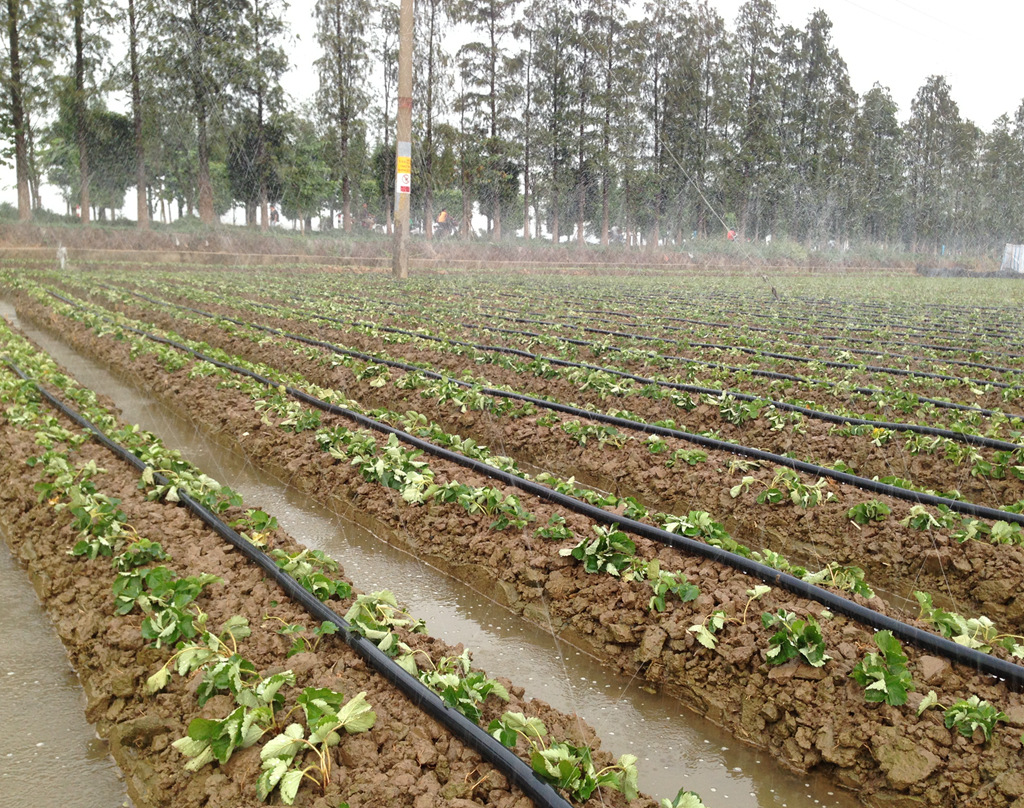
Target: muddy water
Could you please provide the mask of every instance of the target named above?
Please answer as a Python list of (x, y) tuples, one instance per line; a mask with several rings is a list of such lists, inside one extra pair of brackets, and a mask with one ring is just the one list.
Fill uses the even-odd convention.
[[(282, 527), (297, 539), (338, 559), (363, 590), (392, 589), (415, 615), (426, 620), (429, 632), (451, 643), (463, 642), (472, 651), (475, 662), (492, 674), (504, 674), (534, 696), (590, 722), (613, 754), (634, 753), (639, 759), (641, 789), (655, 797), (672, 798), (681, 787), (699, 792), (709, 808), (806, 808), (813, 806), (855, 807), (861, 803), (820, 778), (794, 776), (779, 770), (770, 759), (747, 747), (702, 718), (682, 710), (676, 701), (641, 690), (642, 682), (609, 673), (590, 657), (556, 640), (548, 632), (527, 623), (468, 588), (309, 499), (296, 490), (256, 469), (244, 457), (216, 445), (185, 419), (46, 334), (29, 327), (24, 330), (83, 383), (110, 396), (122, 409), (125, 419), (153, 432), (212, 476), (241, 493), (249, 506), (263, 508), (277, 517)], [(6, 304), (0, 304), (0, 313), (13, 321), (13, 313)]]
[(5, 728), (0, 734), (0, 806), (75, 805), (102, 808), (130, 805), (116, 765), (108, 753), (106, 743), (98, 738), (84, 715), (86, 702), (82, 689), (49, 619), (40, 606), (26, 574), (12, 558), (4, 536), (0, 533), (0, 723)]

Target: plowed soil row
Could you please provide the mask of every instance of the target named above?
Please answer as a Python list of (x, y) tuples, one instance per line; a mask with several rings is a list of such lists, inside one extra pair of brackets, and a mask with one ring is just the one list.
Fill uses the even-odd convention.
[[(932, 592), (938, 603), (987, 617), (1012, 627), (1024, 622), (1024, 548), (976, 541), (957, 542), (941, 531), (919, 531), (902, 527), (899, 522), (910, 515), (911, 502), (872, 494), (835, 482), (828, 487), (836, 499), (806, 510), (785, 502), (776, 506), (755, 503), (758, 492), (770, 486), (776, 469), (768, 466), (730, 475), (723, 471), (734, 457), (724, 452), (710, 452), (708, 461), (691, 466), (681, 461), (668, 470), (664, 461), (677, 449), (693, 448), (685, 442), (667, 438), (668, 452), (654, 455), (638, 440), (617, 449), (591, 441), (582, 446), (560, 429), (539, 424), (535, 415), (512, 420), (492, 413), (462, 412), (457, 404), (439, 405), (436, 400), (387, 384), (380, 388), (358, 379), (348, 367), (334, 368), (293, 353), (285, 340), (270, 339), (259, 344), (225, 332), (210, 321), (174, 317), (169, 312), (118, 307), (126, 315), (149, 320), (189, 338), (202, 341), (252, 361), (262, 361), (282, 371), (294, 371), (320, 386), (340, 390), (369, 408), (384, 408), (400, 413), (416, 410), (454, 434), (470, 437), (516, 459), (637, 500), (665, 513), (707, 510), (738, 540), (754, 549), (769, 549), (816, 570), (831, 560), (864, 568), (872, 586), (912, 601), (914, 589)], [(850, 506), (873, 499), (884, 500), (893, 512), (886, 520), (859, 527), (846, 516)], [(371, 352), (403, 346), (386, 346), (363, 335), (319, 329), (312, 335), (325, 340), (348, 338), (350, 349)], [(567, 394), (566, 384), (533, 378), (533, 395), (545, 396)], [(747, 474), (758, 481), (748, 492), (733, 500), (728, 490)], [(929, 470), (933, 455), (910, 456), (915, 469)], [(820, 436), (814, 445), (826, 445), (830, 437)], [(37, 318), (45, 312), (29, 307)], [(417, 361), (427, 361), (426, 354), (417, 354)], [(457, 377), (458, 367), (445, 368)], [(862, 438), (862, 444), (882, 452)]]
[[(309, 624), (311, 619), (254, 566), (180, 506), (146, 501), (135, 471), (95, 444), (85, 443), (77, 453), (79, 462), (94, 460), (105, 472), (96, 479), (102, 492), (119, 498), (130, 523), (141, 535), (160, 542), (173, 559), (167, 564), (181, 576), (214, 573), (224, 581), (207, 589), (198, 602), (214, 631), (232, 614), (246, 617), (253, 631), (238, 649), (264, 675), (288, 669), (298, 677), (283, 709), (294, 707), (294, 696), (305, 686), (329, 687), (350, 697), (364, 690), (377, 715), (376, 726), (368, 732), (344, 738), (335, 755), (332, 779), (324, 795), (308, 784), (301, 789), (296, 805), (332, 808), (344, 800), (352, 806), (477, 806), (521, 808), (532, 804), (499, 773), (367, 667), (350, 647), (328, 636), (316, 650), (285, 658), (292, 639), (276, 633), (281, 624)], [(261, 805), (254, 790), (260, 768), (259, 745), (235, 753), (225, 766), (206, 766), (194, 775), (182, 770), (187, 759), (170, 746), (196, 717), (221, 718), (235, 708), (231, 696), (215, 696), (199, 709), (194, 691), (199, 681), (175, 677), (162, 694), (146, 696), (144, 683), (170, 656), (168, 649), (150, 649), (140, 633), (141, 615), (115, 616), (112, 589), (114, 574), (108, 560), (89, 561), (66, 552), (76, 539), (68, 513), (39, 502), (33, 488), (40, 476), (25, 462), (40, 451), (32, 435), (0, 420), (0, 469), (6, 484), (0, 492), (0, 515), (14, 555), (26, 565), (37, 592), (60, 635), (88, 696), (87, 717), (109, 742), (112, 753), (125, 774), (129, 794), (138, 808)], [(541, 701), (524, 701), (522, 689), (503, 679), (513, 697), (509, 706), (493, 698), (487, 705), (485, 723), (507, 707), (537, 714), (557, 736), (599, 747), (600, 742), (584, 722), (551, 709)], [(403, 638), (435, 659), (462, 652), (422, 634)], [(280, 529), (271, 538), (272, 545), (290, 552), (301, 547)], [(620, 794), (605, 794), (587, 805), (626, 805)], [(653, 801), (641, 797), (632, 806), (651, 808)], [(333, 603), (335, 610), (343, 613), (348, 603)], [(238, 518), (242, 510), (234, 508), (225, 517)], [(609, 754), (598, 752), (603, 761), (612, 762)]]
[[(658, 558), (664, 570), (681, 570), (702, 589), (694, 603), (671, 601), (663, 615), (646, 609), (650, 591), (643, 583), (591, 575), (558, 553), (559, 545), (536, 538), (531, 530), (495, 532), (454, 506), (403, 507), (395, 491), (365, 482), (354, 468), (321, 452), (309, 433), (291, 434), (264, 423), (248, 401), (209, 378), (188, 379), (188, 368), (168, 374), (151, 354), (132, 359), (126, 346), (60, 320), (54, 323), (72, 344), (191, 415), (196, 425), (239, 447), (257, 465), (284, 475), (312, 495), (330, 504), (342, 499), (393, 530), (391, 536), (423, 556), (443, 559), (452, 571), (491, 594), (500, 589), (513, 609), (528, 616), (548, 615), (563, 637), (598, 655), (612, 667), (641, 674), (749, 742), (768, 749), (782, 764), (797, 770), (822, 769), (876, 805), (1008, 806), (1024, 794), (1024, 781), (1016, 775), (1024, 761), (1019, 729), (1024, 728), (1024, 700), (997, 682), (907, 647), (910, 668), (919, 687), (906, 708), (865, 704), (863, 690), (848, 677), (853, 666), (872, 645), (871, 632), (840, 617), (820, 620), (831, 660), (822, 669), (792, 662), (776, 668), (766, 664), (768, 634), (755, 617), (740, 625), (751, 581), (732, 570), (639, 540), (636, 553), (645, 559)], [(931, 710), (918, 717), (913, 710), (926, 689), (935, 689), (943, 705), (976, 693), (998, 705), (1010, 718), (986, 745), (978, 732), (971, 740), (943, 727), (941, 713)], [(699, 646), (687, 628), (718, 607), (736, 620), (726, 627), (715, 652)], [(800, 615), (819, 615), (820, 607), (775, 589), (751, 608), (751, 614), (783, 608)], [(451, 478), (478, 485), (467, 471), (434, 463), (439, 483)], [(552, 510), (524, 497), (524, 504), (543, 524)], [(568, 513), (565, 518), (580, 536), (589, 532), (587, 521)]]

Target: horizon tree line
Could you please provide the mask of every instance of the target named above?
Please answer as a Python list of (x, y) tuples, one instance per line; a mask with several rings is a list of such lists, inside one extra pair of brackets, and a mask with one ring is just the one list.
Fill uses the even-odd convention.
[[(419, 0), (416, 7), (413, 209), (428, 239), (440, 208), (468, 223), (475, 211), (486, 218), (488, 238), (678, 244), (735, 230), (742, 239), (788, 238), (809, 246), (851, 241), (919, 250), (990, 250), (1024, 238), (1024, 204), (1016, 194), (1024, 177), (1024, 105), (995, 121), (988, 133), (962, 117), (944, 76), (926, 76), (903, 123), (889, 89), (877, 83), (860, 97), (853, 89), (826, 12), (816, 10), (801, 28), (780, 24), (773, 0), (746, 0), (731, 28), (707, 0)], [(136, 188), (138, 227), (177, 213), (212, 225), (233, 206), (244, 210), (246, 225), (267, 228), (271, 206), (304, 225), (352, 231), (372, 220), (390, 226), (394, 173), (393, 129), (397, 67), (397, 8), (386, 0), (314, 0), (316, 89), (309, 102), (296, 107), (281, 87), (293, 43), (285, 0), (7, 0), (0, 10), (6, 32), (0, 128), (4, 137), (3, 161), (15, 166), (19, 219), (26, 222), (41, 206), (40, 185), (56, 185), (84, 224), (122, 209), (128, 189)], [(456, 48), (451, 26), (463, 33)]]

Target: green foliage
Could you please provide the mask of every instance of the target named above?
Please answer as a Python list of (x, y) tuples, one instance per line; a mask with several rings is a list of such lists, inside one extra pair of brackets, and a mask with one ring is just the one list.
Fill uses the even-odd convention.
[(854, 566), (844, 566), (836, 562), (831, 562), (825, 567), (816, 573), (805, 573), (802, 577), (807, 582), (816, 585), (827, 584), (843, 591), (849, 591), (871, 599), (875, 594), (865, 580), (865, 573), (862, 568)]
[[(407, 645), (401, 642), (394, 632), (398, 629), (404, 629), (414, 633), (425, 633), (426, 627), (422, 620), (412, 618), (404, 609), (399, 606), (395, 597), (390, 591), (382, 590), (378, 592), (358, 595), (344, 618), (351, 626), (354, 631), (374, 642), (381, 651), (392, 657), (402, 654), (399, 660), (400, 664), (409, 658), (411, 652)], [(415, 665), (407, 662), (403, 667), (410, 672), (414, 672)]]
[(574, 535), (572, 530), (566, 524), (565, 518), (557, 514), (555, 514), (550, 517), (546, 526), (535, 530), (535, 534), (546, 539), (556, 541), (563, 541), (571, 539)]
[(420, 671), (418, 677), (426, 686), (439, 695), (446, 705), (458, 711), (475, 723), (479, 723), (481, 716), (479, 705), (492, 693), (507, 703), (509, 695), (505, 687), (495, 680), (488, 678), (483, 672), (471, 670), (471, 663), (468, 651), (464, 651), (459, 657), (445, 657), (436, 663), (433, 669)]
[(260, 707), (253, 709), (244, 706), (240, 706), (220, 720), (200, 718), (193, 719), (189, 724), (186, 736), (173, 742), (171, 746), (190, 759), (185, 765), (185, 770), (194, 772), (215, 760), (222, 764), (226, 763), (237, 749), (242, 749), (252, 746), (273, 723), (273, 711), (268, 707)]
[(1014, 657), (1024, 659), (1024, 636), (1000, 633), (993, 622), (983, 615), (973, 618), (967, 618), (955, 612), (949, 612), (933, 605), (931, 594), (915, 590), (914, 595), (919, 604), (920, 610), (918, 618), (934, 626), (939, 633), (961, 645), (984, 652), (990, 652), (995, 644), (1001, 647)]
[(870, 702), (884, 702), (892, 706), (901, 706), (907, 702), (907, 692), (914, 689), (913, 679), (906, 667), (907, 658), (903, 653), (901, 645), (889, 631), (880, 631), (875, 634), (874, 640), (881, 653), (870, 652), (856, 665), (851, 673), (851, 677), (865, 688), (865, 701)]
[(336, 572), (339, 568), (338, 564), (321, 551), (307, 548), (290, 554), (280, 549), (273, 549), (270, 554), (279, 568), (293, 577), (305, 589), (322, 601), (326, 601), (333, 597), (340, 599), (348, 598), (352, 593), (351, 585), (344, 581), (331, 578), (328, 574)]
[(585, 571), (589, 573), (605, 572), (617, 577), (621, 576), (624, 570), (630, 567), (636, 548), (634, 543), (616, 524), (609, 527), (593, 525), (594, 539), (583, 538), (575, 547), (561, 549), (559, 555), (565, 557), (570, 556), (583, 563)]
[(882, 522), (892, 511), (886, 504), (876, 500), (873, 500), (868, 502), (860, 503), (851, 507), (847, 513), (847, 518), (859, 525), (866, 525), (872, 522)]
[(648, 581), (653, 590), (653, 594), (649, 601), (649, 607), (650, 611), (664, 612), (666, 608), (666, 597), (670, 594), (674, 594), (683, 602), (689, 602), (695, 600), (699, 595), (700, 591), (698, 586), (688, 583), (686, 576), (681, 572), (670, 573), (661, 570), (658, 561), (654, 560), (647, 565), (647, 575)]
[[(330, 780), (332, 761), (330, 750), (341, 742), (341, 731), (352, 734), (368, 731), (376, 723), (376, 714), (366, 700), (366, 692), (361, 692), (346, 702), (342, 694), (327, 688), (306, 687), (297, 698), (297, 705), (304, 711), (308, 730), (298, 723), (289, 724), (284, 731), (267, 742), (261, 750), (262, 770), (257, 782), (257, 796), (265, 802), (273, 790), (279, 786), (282, 801), (288, 805), (293, 804), (303, 777), (308, 777), (325, 789)], [(314, 762), (306, 766), (296, 760), (305, 750), (314, 753)]]
[(671, 800), (667, 798), (663, 798), (659, 804), (659, 808), (706, 808), (700, 797), (696, 792), (680, 789), (675, 798)]
[(959, 701), (944, 711), (944, 723), (947, 728), (955, 728), (964, 736), (970, 738), (977, 729), (981, 729), (986, 742), (990, 741), (996, 722), (1008, 720), (1006, 715), (988, 702), (980, 699), (977, 695), (973, 695), (967, 699)]
[(784, 609), (780, 609), (774, 614), (768, 612), (762, 613), (762, 623), (765, 628), (775, 628), (779, 630), (770, 638), (767, 659), (770, 665), (778, 665), (798, 657), (813, 667), (821, 667), (831, 658), (826, 652), (825, 645), (819, 625), (813, 617), (802, 619)]

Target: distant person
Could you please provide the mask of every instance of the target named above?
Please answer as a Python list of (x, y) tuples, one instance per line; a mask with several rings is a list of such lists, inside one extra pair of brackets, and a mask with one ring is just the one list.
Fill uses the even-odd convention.
[(270, 222), (271, 226), (276, 226), (279, 221), (279, 215), (276, 206), (271, 206), (270, 213)]
[(446, 208), (443, 208), (439, 214), (436, 220), (437, 227), (435, 229), (439, 235), (447, 235), (449, 231), (449, 217)]
[(732, 241), (736, 240), (736, 231), (730, 228), (727, 233), (727, 240)]

